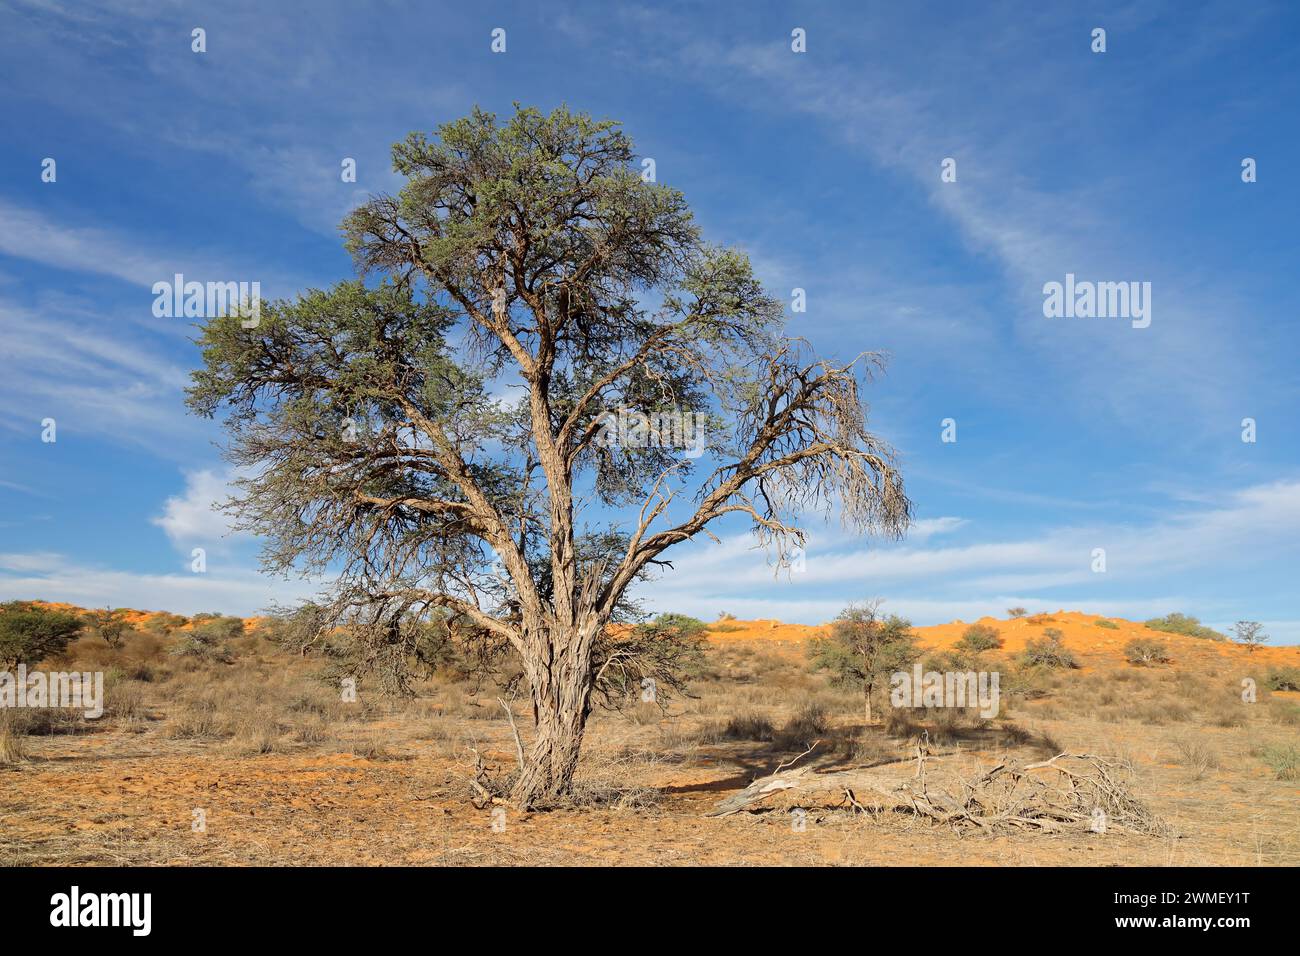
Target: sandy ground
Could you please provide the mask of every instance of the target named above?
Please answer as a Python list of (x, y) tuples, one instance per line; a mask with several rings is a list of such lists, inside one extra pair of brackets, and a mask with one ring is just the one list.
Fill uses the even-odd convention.
[[(440, 711), (436, 690), (415, 714), (397, 708), (350, 723), (325, 745), (287, 743), (281, 753), (239, 754), (220, 741), (176, 739), (164, 732), (170, 715), (164, 703), (127, 728), (108, 722), (91, 732), (30, 738), (28, 761), (0, 771), (0, 864), (371, 864), (914, 865), (1300, 865), (1300, 786), (1279, 779), (1250, 754), (1261, 742), (1296, 741), (1298, 730), (1253, 716), (1244, 727), (1217, 727), (1192, 718), (1154, 726), (1059, 712), (1059, 693), (1012, 716), (1066, 746), (1126, 754), (1135, 767), (1135, 790), (1174, 830), (1167, 838), (1085, 833), (1065, 835), (963, 835), (894, 813), (878, 819), (829, 807), (810, 806), (807, 829), (797, 833), (784, 809), (771, 807), (718, 819), (704, 816), (717, 801), (771, 770), (783, 758), (767, 743), (730, 740), (690, 743), (690, 730), (736, 706), (770, 707), (774, 717), (784, 713), (790, 689), (746, 680), (741, 699), (725, 682), (701, 692), (700, 704), (674, 717), (653, 720), (601, 714), (589, 735), (582, 778), (650, 792), (647, 806), (606, 805), (500, 817), (470, 806), (465, 780), (471, 744), (502, 768), (514, 760), (509, 730), (503, 719), (469, 719)], [(1195, 671), (1228, 682), (1271, 665), (1300, 663), (1300, 648), (1268, 648), (1249, 655), (1239, 647), (1161, 634), (1175, 659), (1169, 670)], [(802, 643), (817, 628), (745, 621), (711, 636), (720, 651), (803, 672)], [(1118, 649), (1143, 627), (1122, 621), (1117, 632), (1096, 628), (1093, 614), (1051, 614), (1085, 665), (1065, 681), (1105, 680), (1125, 666)], [(1221, 764), (1198, 774), (1177, 759), (1173, 744), (1189, 734), (1213, 747)], [(1044, 623), (994, 621), (1011, 652), (1042, 632)], [(926, 645), (940, 649), (956, 641), (966, 624), (917, 629)], [(976, 740), (966, 745), (972, 767), (988, 755)], [(378, 753), (347, 744), (382, 739)], [(424, 716), (431, 713), (442, 729), (431, 734)], [(725, 694), (714, 707), (707, 694)]]

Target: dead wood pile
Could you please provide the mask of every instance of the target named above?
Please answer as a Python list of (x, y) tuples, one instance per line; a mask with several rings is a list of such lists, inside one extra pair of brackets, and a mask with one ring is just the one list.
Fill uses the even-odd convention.
[(1130, 791), (1121, 761), (1092, 754), (1061, 753), (1049, 759), (1035, 762), (1004, 761), (965, 778), (919, 748), (915, 758), (870, 768), (823, 772), (811, 764), (792, 769), (779, 769), (720, 802), (708, 816), (720, 817), (747, 810), (765, 801), (787, 807), (838, 806), (876, 815), (889, 811), (900, 811), (961, 830), (1015, 830), (1045, 832), (1088, 830), (1103, 833), (1113, 830), (1152, 835), (1164, 834), (1168, 827)]

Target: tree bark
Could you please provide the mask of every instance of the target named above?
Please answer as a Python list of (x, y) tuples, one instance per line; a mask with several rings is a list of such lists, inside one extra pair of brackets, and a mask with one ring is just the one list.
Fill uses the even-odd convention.
[(511, 802), (522, 808), (532, 808), (562, 798), (570, 793), (590, 712), (594, 677), (591, 666), (591, 650), (597, 628), (593, 623), (558, 634), (553, 630), (546, 635), (546, 645), (540, 654), (526, 656), (525, 669), (530, 685), (534, 712), (535, 738), (526, 755), (523, 769), (511, 792)]

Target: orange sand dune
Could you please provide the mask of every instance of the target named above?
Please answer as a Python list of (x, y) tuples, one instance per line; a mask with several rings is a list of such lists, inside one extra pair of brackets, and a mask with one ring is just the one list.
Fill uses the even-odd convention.
[[(123, 608), (124, 618), (127, 624), (132, 627), (137, 627), (153, 619), (172, 612), (143, 610)], [(92, 610), (103, 610), (85, 608), (65, 602), (53, 602), (34, 599), (31, 603), (57, 611), (61, 611), (80, 615), (88, 613)], [(252, 629), (265, 619), (262, 615), (242, 618), (246, 628)], [(183, 630), (191, 626), (187, 623), (179, 628)]]
[[(1300, 646), (1275, 647), (1263, 646), (1252, 652), (1236, 643), (1214, 641), (1153, 630), (1140, 623), (1076, 611), (1060, 611), (1018, 619), (981, 618), (977, 621), (948, 623), (914, 628), (920, 644), (927, 648), (941, 650), (952, 648), (971, 624), (977, 623), (991, 626), (998, 630), (1003, 641), (1002, 653), (1014, 654), (1023, 650), (1030, 639), (1041, 638), (1048, 627), (1062, 631), (1065, 646), (1079, 655), (1085, 666), (1123, 661), (1123, 647), (1134, 638), (1154, 638), (1163, 643), (1175, 664), (1191, 662), (1209, 663), (1216, 659), (1239, 661), (1246, 657), (1265, 666), (1300, 665)], [(737, 641), (771, 641), (784, 644), (799, 643), (828, 632), (829, 625), (786, 624), (773, 620), (729, 620), (710, 624), (709, 641), (721, 643)], [(1108, 620), (1117, 625), (1117, 630), (1097, 626), (1097, 620)]]

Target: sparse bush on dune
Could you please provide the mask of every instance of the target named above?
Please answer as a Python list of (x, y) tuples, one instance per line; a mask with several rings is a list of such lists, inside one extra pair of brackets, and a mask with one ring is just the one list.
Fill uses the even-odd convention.
[[(206, 663), (217, 663), (228, 664), (233, 662), (234, 655), (226, 643), (232, 632), (231, 628), (216, 622), (202, 622), (194, 625), (172, 649), (170, 653), (179, 658), (187, 658)], [(239, 628), (242, 633), (242, 620)]]
[(1154, 618), (1146, 621), (1145, 626), (1151, 629), (1171, 633), (1218, 641), (1227, 641), (1227, 636), (1201, 624), (1197, 618), (1175, 612), (1159, 618)]
[(1093, 622), (1095, 626), (1107, 629), (1118, 629), (1119, 625), (1114, 622), (1104, 618), (1100, 618)]
[(105, 641), (109, 647), (116, 649), (121, 646), (124, 635), (130, 628), (126, 618), (126, 609), (117, 609), (106, 608), (87, 611), (83, 618), (87, 627)]
[(1057, 628), (1047, 628), (1044, 632), (1044, 637), (1039, 639), (1030, 639), (1020, 657), (1021, 663), (1027, 666), (1054, 668), (1076, 668), (1080, 667), (1073, 653), (1063, 646), (1063, 633)]
[(1132, 664), (1142, 666), (1168, 662), (1170, 659), (1165, 646), (1162, 642), (1149, 638), (1137, 638), (1128, 642), (1124, 647), (1125, 659)]
[(1028, 613), (1026, 609), (1022, 607), (1015, 607), (1007, 609), (1008, 616), (1013, 619), (1017, 619), (1025, 617)]
[(189, 622), (185, 617), (167, 612), (160, 612), (150, 616), (140, 626), (140, 630), (161, 637), (167, 636), (185, 626)]
[(1287, 666), (1268, 670), (1263, 682), (1266, 688), (1273, 691), (1300, 691), (1300, 667)]
[(973, 624), (965, 630), (957, 645), (961, 649), (974, 653), (1000, 648), (1003, 642), (997, 629), (989, 625)]

